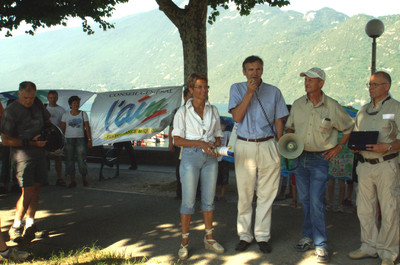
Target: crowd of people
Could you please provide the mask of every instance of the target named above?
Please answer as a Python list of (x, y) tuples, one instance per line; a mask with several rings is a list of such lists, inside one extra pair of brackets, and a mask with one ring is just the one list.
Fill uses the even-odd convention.
[[(271, 237), (272, 205), (278, 194), (282, 160), (276, 144), (284, 133), (296, 133), (304, 142), (304, 151), (292, 163), (297, 201), (301, 203), (304, 220), (301, 228), (303, 236), (294, 247), (297, 252), (315, 249), (316, 263), (329, 263), (328, 235), (326, 225), (326, 213), (325, 192), (329, 175), (329, 164), (341, 152), (353, 131), (379, 131), (377, 144), (368, 144), (361, 150), (350, 150), (358, 156), (356, 171), (358, 178), (357, 209), (361, 230), (361, 246), (347, 255), (352, 259), (359, 259), (380, 257), (383, 265), (393, 264), (399, 253), (399, 175), (398, 154), (400, 147), (400, 103), (390, 96), (391, 78), (388, 73), (380, 71), (373, 74), (368, 85), (371, 101), (362, 107), (354, 120), (337, 101), (325, 94), (322, 89), (327, 79), (325, 72), (316, 66), (300, 74), (304, 79), (305, 95), (294, 101), (289, 112), (280, 89), (262, 80), (264, 64), (259, 56), (249, 56), (242, 62), (242, 72), (247, 81), (231, 85), (228, 109), (237, 125), (234, 160), (238, 197), (237, 229), (238, 241), (235, 251), (244, 252), (255, 240), (262, 254), (272, 252)], [(41, 129), (50, 122), (60, 126), (65, 135), (66, 176), (71, 179), (69, 187), (76, 187), (74, 157), (78, 157), (78, 165), (83, 184), (87, 186), (86, 148), (91, 146), (91, 135), (87, 114), (79, 110), (80, 98), (73, 95), (68, 102), (72, 110), (63, 113), (57, 106), (57, 94), (49, 91), (49, 104), (46, 108), (36, 97), (36, 85), (31, 82), (22, 82), (19, 88), (17, 100), (9, 105), (2, 114), (0, 129), (3, 145), (11, 147), (10, 152), (17, 179), (22, 191), (16, 206), (15, 219), (9, 231), (10, 239), (16, 242), (25, 239), (31, 240), (35, 232), (34, 216), (38, 206), (40, 187), (47, 175), (45, 140), (40, 138)], [(209, 89), (207, 75), (193, 72), (188, 79), (184, 105), (176, 110), (170, 133), (174, 139), (170, 144), (170, 151), (180, 146), (177, 174), (179, 184), (177, 194), (182, 200), (180, 208), (181, 242), (178, 251), (178, 258), (186, 260), (189, 256), (189, 237), (191, 218), (195, 211), (196, 197), (200, 197), (200, 201), (205, 227), (203, 242), (206, 249), (222, 254), (226, 250), (213, 236), (213, 223), (218, 175), (222, 176), (219, 184), (226, 185), (228, 176), (219, 163), (216, 148), (227, 144), (224, 126), (216, 107), (210, 104), (208, 97)], [(25, 259), (28, 253), (9, 249), (0, 236), (0, 256)], [(60, 160), (56, 161), (57, 183), (65, 186), (61, 173)], [(256, 201), (254, 226), (252, 222), (254, 197)], [(378, 203), (381, 215), (381, 225), (377, 223)], [(339, 200), (344, 203), (344, 190)], [(137, 165), (132, 163), (131, 168), (136, 169)], [(117, 145), (119, 150), (126, 145)], [(58, 116), (57, 121), (50, 120)], [(340, 132), (343, 136), (338, 138)]]
[[(325, 192), (329, 175), (329, 164), (342, 150), (347, 143), (352, 131), (379, 131), (378, 144), (367, 144), (363, 150), (350, 150), (358, 156), (356, 171), (358, 175), (359, 188), (357, 196), (357, 211), (361, 227), (361, 247), (349, 253), (350, 259), (360, 259), (380, 256), (383, 265), (393, 264), (399, 253), (399, 177), (397, 157), (400, 146), (400, 134), (398, 128), (400, 124), (399, 111), (400, 103), (390, 97), (389, 91), (391, 84), (390, 75), (382, 71), (373, 74), (368, 85), (371, 101), (360, 109), (354, 121), (338, 102), (321, 91), (326, 81), (326, 74), (322, 69), (315, 67), (300, 73), (300, 77), (304, 77), (305, 94), (294, 102), (289, 112), (279, 88), (263, 82), (262, 77), (264, 65), (262, 59), (256, 56), (249, 56), (242, 64), (242, 72), (248, 81), (234, 84), (231, 86), (228, 110), (237, 124), (237, 139), (235, 145), (235, 171), (238, 195), (238, 203), (237, 230), (239, 241), (235, 249), (239, 252), (245, 251), (255, 238), (261, 253), (271, 253), (270, 237), (272, 203), (277, 195), (280, 180), (281, 158), (276, 144), (285, 132), (297, 134), (304, 142), (304, 151), (293, 162), (296, 196), (302, 207), (304, 218), (302, 229), (303, 236), (294, 247), (298, 252), (315, 248), (316, 263), (329, 263), (328, 238), (326, 223), (326, 214)], [(206, 230), (204, 242), (206, 248), (221, 254), (225, 249), (212, 238), (212, 217), (214, 209), (215, 185), (218, 173), (217, 158), (213, 149), (221, 145), (222, 132), (217, 112), (208, 101), (208, 80), (204, 75), (192, 74), (187, 83), (193, 98), (178, 110), (175, 116), (172, 133), (175, 145), (183, 148), (179, 169), (182, 195), (181, 213), (182, 241), (178, 251), (178, 257), (182, 259), (188, 258), (189, 254), (188, 250), (190, 218), (193, 213), (197, 185), (201, 185), (201, 202)], [(344, 195), (344, 181), (341, 183), (340, 205), (350, 201)], [(256, 198), (254, 231), (252, 231), (252, 201)], [(377, 224), (378, 201), (381, 211), (381, 226)], [(338, 133), (344, 134), (338, 139)], [(349, 198), (353, 189), (349, 189)]]

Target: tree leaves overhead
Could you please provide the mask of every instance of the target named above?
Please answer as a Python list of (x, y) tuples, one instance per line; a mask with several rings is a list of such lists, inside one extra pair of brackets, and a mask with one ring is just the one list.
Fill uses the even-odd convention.
[(87, 18), (92, 18), (95, 22), (99, 24), (99, 28), (105, 30), (115, 27), (111, 24), (103, 19), (107, 17), (111, 17), (114, 7), (118, 3), (128, 2), (130, 0), (45, 0), (3, 0), (0, 6), (0, 29), (7, 29), (6, 36), (12, 36), (11, 32), (17, 29), (23, 21), (32, 27), (26, 33), (33, 35), (36, 30), (41, 27), (49, 27), (60, 24), (66, 27), (68, 19), (78, 17), (82, 19), (82, 23), (83, 31), (88, 33), (89, 35), (95, 33), (88, 23)]

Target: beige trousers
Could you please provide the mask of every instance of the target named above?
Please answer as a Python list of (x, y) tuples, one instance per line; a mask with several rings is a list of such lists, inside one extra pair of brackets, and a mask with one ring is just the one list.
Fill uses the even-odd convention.
[[(381, 259), (389, 258), (395, 260), (399, 253), (399, 184), (399, 168), (397, 159), (392, 159), (387, 161), (373, 165), (368, 163), (358, 163), (357, 170), (359, 185), (357, 199), (357, 211), (361, 227), (361, 250), (370, 255), (377, 253)], [(380, 228), (378, 228), (378, 201), (380, 205), (382, 218)]]
[(273, 139), (261, 143), (243, 141), (238, 139), (235, 145), (235, 169), (238, 193), (239, 197), (238, 204), (237, 231), (240, 239), (250, 242), (254, 239), (251, 231), (252, 209), (252, 204), (255, 188), (256, 188), (257, 201), (255, 221), (254, 234), (257, 242), (262, 241), (268, 242), (270, 238), (271, 216), (272, 204), (278, 191), (280, 174), (280, 156), (277, 149), (277, 142)]

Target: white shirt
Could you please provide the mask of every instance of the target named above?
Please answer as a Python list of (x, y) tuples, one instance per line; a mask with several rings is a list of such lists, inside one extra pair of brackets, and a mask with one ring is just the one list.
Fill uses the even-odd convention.
[(193, 99), (190, 99), (184, 106), (180, 107), (175, 115), (173, 127), (172, 136), (178, 136), (190, 140), (199, 140), (213, 143), (216, 141), (215, 137), (222, 137), (223, 135), (220, 124), (220, 119), (218, 111), (215, 106), (211, 106), (209, 102), (206, 101), (204, 110), (203, 115), (203, 119), (196, 113), (192, 104)]
[(51, 107), (48, 105), (47, 104), (47, 109), (51, 115), (50, 118), (51, 123), (59, 127), (60, 127), (61, 123), (61, 119), (64, 113), (65, 113), (65, 109), (58, 105), (55, 107)]
[[(82, 111), (77, 115), (75, 116), (70, 113), (70, 111), (63, 113), (63, 115), (61, 121), (66, 123), (65, 137), (68, 138), (83, 138), (84, 136), (84, 122), (88, 121), (88, 117), (86, 113), (87, 112)], [(83, 116), (83, 121), (82, 119)]]

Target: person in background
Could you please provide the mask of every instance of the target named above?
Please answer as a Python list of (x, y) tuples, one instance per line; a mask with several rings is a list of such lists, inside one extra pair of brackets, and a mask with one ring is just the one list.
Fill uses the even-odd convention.
[(71, 181), (68, 187), (73, 189), (77, 184), (75, 178), (75, 154), (77, 160), (79, 171), (82, 177), (83, 186), (88, 186), (88, 182), (86, 177), (88, 172), (87, 168), (86, 159), (87, 148), (92, 148), (92, 140), (90, 126), (86, 112), (79, 110), (80, 104), (80, 98), (77, 96), (71, 96), (68, 100), (71, 110), (63, 114), (61, 121), (61, 129), (65, 135), (66, 143), (64, 151), (66, 157), (65, 161), (66, 175), (70, 177)]
[[(317, 248), (315, 252), (318, 263), (325, 263), (329, 262), (328, 246), (327, 242), (328, 236), (326, 225), (324, 198), (329, 166), (330, 161), (340, 153), (347, 142), (349, 138), (354, 122), (350, 116), (337, 101), (325, 95), (322, 89), (326, 79), (325, 73), (322, 69), (314, 67), (307, 71), (300, 73), (300, 76), (305, 78), (304, 83), (306, 93), (307, 94), (294, 101), (285, 128), (288, 133), (296, 133), (304, 142), (304, 150), (302, 154), (294, 160), (296, 184), (298, 192), (299, 201), (302, 203), (302, 209), (304, 216), (304, 222), (302, 228), (303, 237), (294, 248), (298, 251), (305, 251), (312, 248)], [(343, 131), (343, 135), (338, 144), (338, 133)]]
[[(66, 112), (64, 111), (66, 110), (57, 104), (58, 98), (58, 92), (54, 90), (50, 90), (48, 93), (47, 97), (48, 101), (48, 105), (46, 107), (51, 116), (50, 117), (50, 121), (51, 121), (53, 125), (57, 126), (59, 129), (61, 126), (61, 121), (62, 115)], [(65, 187), (67, 185), (66, 184), (62, 177), (62, 156), (58, 155), (54, 155), (55, 166), (57, 178), (56, 185), (59, 186)], [(48, 158), (48, 162), (50, 165), (50, 161)]]
[[(36, 96), (36, 86), (33, 82), (25, 81), (19, 84), (18, 99), (8, 105), (3, 113), (0, 128), (1, 136), (3, 145), (11, 147), (10, 151), (12, 164), (16, 171), (16, 176), (22, 191), (21, 195), (17, 202), (14, 222), (9, 230), (10, 240), (18, 243), (24, 240), (29, 241), (35, 238), (35, 234), (37, 230), (34, 220), (39, 202), (40, 185), (47, 181), (47, 173), (46, 153), (44, 148), (46, 141), (40, 139), (40, 134), (46, 123), (50, 123), (49, 119), (50, 115), (40, 100)], [(26, 214), (25, 226), (23, 226), (23, 219)]]
[[(230, 162), (226, 161), (223, 156), (219, 156), (221, 157), (218, 157), (218, 169), (217, 188), (219, 185), (220, 189), (220, 196), (216, 195), (215, 200), (217, 201), (221, 201), (225, 202), (226, 200), (225, 198), (226, 188), (229, 183), (229, 166)], [(231, 134), (231, 131), (233, 127), (233, 123), (230, 127), (229, 121), (222, 117), (220, 117), (221, 127), (222, 132), (223, 130), (223, 136), (221, 142), (222, 146), (228, 146), (229, 139)], [(215, 194), (218, 194), (217, 190)]]
[[(178, 160), (176, 168), (176, 185), (177, 183), (176, 192), (176, 197), (174, 197), (178, 200), (182, 200), (182, 189), (179, 171), (181, 158), (181, 148), (175, 148), (173, 141), (172, 133), (173, 129), (173, 123), (174, 119), (173, 118), (169, 127), (169, 143), (168, 147), (169, 151), (174, 152), (175, 152), (176, 156)], [(183, 92), (184, 106), (186, 103), (192, 96), (188, 88), (185, 88)], [(173, 115), (175, 115), (177, 110), (180, 108), (178, 108), (174, 111)]]
[[(15, 177), (15, 170), (11, 165), (10, 148), (11, 147), (2, 145), (1, 152), (1, 161), (2, 159), (1, 173), (0, 180), (1, 178), (1, 183), (0, 185), (3, 184), (4, 190), (0, 190), (4, 192), (4, 193), (8, 192), (8, 191), (10, 180), (10, 178), (12, 183), (11, 192), (21, 192), (21, 190), (19, 186), (18, 181)], [(16, 100), (17, 99), (9, 99), (6, 106), (7, 106)]]
[[(5, 160), (2, 156), (2, 170), (0, 176), (0, 194), (4, 194), (6, 193), (8, 189), (9, 176), (9, 165), (7, 170), (6, 164), (5, 166), (4, 163), (8, 164), (8, 155), (6, 159)], [(1, 122), (1, 117), (4, 110), (2, 103), (0, 103), (0, 120)], [(7, 149), (8, 147), (3, 146), (1, 147), (2, 151), (2, 154), (5, 154), (4, 149)], [(8, 173), (8, 177), (7, 175), (5, 171), (7, 171)]]
[[(235, 169), (239, 199), (238, 204), (237, 230), (240, 240), (235, 249), (240, 252), (246, 250), (255, 237), (261, 253), (269, 253), (273, 250), (268, 242), (270, 238), (272, 204), (278, 191), (281, 164), (280, 155), (277, 148), (277, 141), (283, 134), (283, 119), (289, 114), (282, 94), (278, 88), (262, 81), (263, 68), (263, 62), (261, 58), (256, 56), (248, 56), (242, 64), (242, 71), (248, 82), (234, 83), (230, 89), (230, 95), (228, 108), (233, 117), (234, 121), (238, 123), (237, 132), (237, 140), (235, 146)], [(251, 230), (254, 190), (256, 186), (257, 203), (253, 238)]]
[[(371, 76), (368, 86), (371, 101), (362, 107), (357, 114), (354, 131), (379, 131), (378, 143), (366, 145), (366, 151), (352, 150), (358, 154), (358, 164), (356, 169), (358, 177), (357, 212), (361, 228), (361, 247), (349, 253), (349, 258), (354, 259), (375, 258), (379, 256), (382, 260), (382, 265), (393, 265), (399, 254), (399, 226), (400, 180), (398, 160), (398, 153), (400, 149), (400, 102), (392, 98), (389, 93), (392, 81), (389, 74), (379, 70)], [(380, 227), (378, 227), (378, 201), (380, 206), (382, 219)]]
[(217, 253), (224, 253), (224, 248), (213, 238), (213, 226), (214, 200), (218, 170), (217, 156), (213, 151), (214, 148), (221, 145), (221, 139), (222, 135), (218, 110), (208, 102), (208, 78), (203, 74), (199, 74), (193, 73), (188, 77), (187, 84), (192, 97), (185, 105), (179, 108), (174, 118), (174, 128), (172, 132), (175, 145), (183, 147), (180, 168), (180, 172), (182, 187), (182, 201), (180, 211), (181, 215), (182, 239), (178, 253), (179, 259), (184, 259), (188, 258), (188, 251), (189, 231), (192, 214), (195, 212), (196, 190), (200, 179), (201, 186), (201, 205), (205, 226), (205, 235), (203, 241), (206, 249), (209, 249)]
[(116, 156), (120, 156), (119, 155), (122, 150), (122, 148), (126, 148), (125, 149), (128, 154), (130, 162), (130, 166), (129, 169), (131, 170), (135, 170), (137, 169), (137, 165), (135, 152), (131, 141), (124, 141), (122, 142), (114, 143), (113, 146), (114, 149), (116, 149)]

